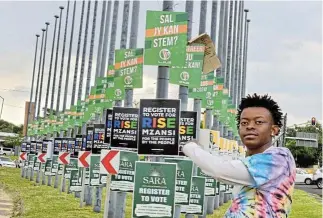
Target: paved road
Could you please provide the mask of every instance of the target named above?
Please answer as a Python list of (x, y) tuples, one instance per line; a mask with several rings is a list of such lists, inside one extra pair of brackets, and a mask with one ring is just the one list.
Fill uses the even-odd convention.
[(322, 189), (317, 188), (317, 186), (315, 185), (310, 185), (300, 184), (296, 184), (295, 188), (298, 189), (300, 189), (309, 193), (317, 195), (321, 197), (322, 199)]

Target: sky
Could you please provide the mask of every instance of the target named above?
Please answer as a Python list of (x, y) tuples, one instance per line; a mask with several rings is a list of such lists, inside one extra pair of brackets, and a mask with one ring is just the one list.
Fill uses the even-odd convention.
[[(291, 125), (304, 123), (314, 117), (322, 121), (322, 2), (318, 1), (245, 1), (245, 7), (251, 11), (247, 14), (251, 20), (249, 31), (246, 93), (270, 94), (278, 103), (284, 112), (288, 114), (287, 125)], [(41, 34), (41, 28), (45, 28), (45, 22), (50, 22), (48, 34), (44, 75), (44, 83), (42, 93), (42, 106), (44, 105), (52, 44), (54, 21), (54, 15), (59, 14), (59, 6), (64, 6), (61, 31), (57, 75), (60, 73), (61, 55), (63, 42), (67, 1), (0, 1), (0, 26), (5, 28), (0, 33), (0, 96), (5, 99), (1, 118), (16, 124), (23, 124), (25, 101), (29, 101), (36, 38), (35, 33)], [(65, 84), (68, 80), (67, 105), (69, 107), (72, 94), (72, 81), (76, 56), (77, 41), (80, 21), (81, 1), (77, 1), (76, 8), (76, 18), (72, 50), (70, 75), (66, 79), (66, 70), (67, 56), (69, 47), (73, 0), (70, 5), (69, 21), (67, 33), (63, 73), (61, 98), (63, 98)], [(153, 66), (144, 66), (144, 88), (133, 91), (135, 99), (155, 97), (157, 68)], [(162, 10), (162, 0), (155, 1), (143, 1), (140, 6), (137, 47), (141, 49), (144, 45), (145, 13), (148, 10)], [(91, 84), (94, 84), (102, 3), (99, 0), (94, 45)], [(192, 36), (198, 36), (200, 1), (194, 1)], [(123, 1), (120, 1), (119, 7), (118, 24), (116, 30), (116, 48), (119, 48), (123, 13)], [(94, 2), (92, 1), (85, 68), (85, 76), (88, 72), (88, 64)], [(211, 1), (209, 1), (206, 17), (206, 32), (210, 34), (211, 22)], [(169, 91), (169, 98), (178, 98), (178, 87), (170, 84)], [(174, 11), (185, 11), (185, 1), (174, 1)], [(129, 36), (132, 11), (130, 7), (128, 34)], [(189, 100), (189, 109), (193, 109), (192, 100)], [(55, 102), (57, 97), (57, 88), (55, 88)], [(38, 61), (35, 72), (38, 73)]]

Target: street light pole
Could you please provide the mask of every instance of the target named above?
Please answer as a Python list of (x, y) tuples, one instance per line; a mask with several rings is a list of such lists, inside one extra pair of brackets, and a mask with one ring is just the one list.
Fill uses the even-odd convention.
[(1, 118), (3, 109), (4, 99), (1, 95), (0, 97), (2, 100), (2, 104), (0, 114), (0, 120)]

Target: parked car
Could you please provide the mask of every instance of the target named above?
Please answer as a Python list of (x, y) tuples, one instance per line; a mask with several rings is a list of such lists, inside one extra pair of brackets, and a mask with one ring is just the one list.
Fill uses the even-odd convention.
[(0, 156), (0, 167), (9, 167), (16, 168), (16, 164), (8, 157), (2, 156)]
[(317, 169), (313, 176), (313, 180), (317, 186), (318, 188), (322, 189), (322, 168), (318, 169)]
[(298, 183), (306, 183), (304, 184), (308, 185), (312, 184), (313, 180), (313, 175), (309, 173), (308, 174), (305, 170), (298, 168), (296, 170), (296, 178), (295, 182)]
[(11, 148), (4, 147), (0, 147), (0, 155), (12, 155), (13, 153), (13, 149)]

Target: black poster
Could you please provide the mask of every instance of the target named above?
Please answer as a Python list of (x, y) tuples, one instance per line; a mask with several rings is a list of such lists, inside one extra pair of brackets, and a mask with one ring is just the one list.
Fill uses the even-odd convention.
[(21, 152), (26, 152), (26, 150), (27, 142), (22, 142), (21, 147)]
[(68, 141), (68, 147), (67, 151), (71, 153), (74, 158), (75, 141), (75, 138), (69, 138)]
[(30, 146), (30, 153), (32, 154), (36, 154), (36, 149), (37, 145), (36, 141), (31, 141)]
[(75, 156), (78, 156), (79, 151), (82, 149), (83, 135), (76, 135), (75, 142), (74, 152)]
[(51, 140), (43, 140), (42, 153), (47, 153), (48, 148), (51, 143)]
[(26, 145), (26, 152), (29, 153), (30, 153), (31, 147), (31, 143), (27, 142)]
[(88, 124), (86, 130), (86, 151), (90, 151), (92, 150), (93, 140), (94, 128), (93, 124)]
[(92, 153), (95, 154), (99, 154), (101, 153), (101, 149), (107, 149), (107, 145), (104, 144), (105, 132), (105, 125), (103, 124), (94, 124), (94, 129), (93, 142)]
[(62, 152), (67, 152), (68, 146), (68, 138), (62, 138), (62, 142), (61, 149)]
[(62, 143), (62, 138), (56, 138), (54, 139), (54, 143), (53, 154), (55, 155), (59, 155), (59, 151), (61, 151)]
[(183, 152), (182, 151), (182, 146), (186, 143), (184, 142), (190, 141), (194, 139), (196, 139), (196, 134), (197, 116), (197, 112), (187, 111), (181, 111), (180, 125), (180, 129), (179, 133), (180, 135), (179, 154), (181, 156), (185, 156)]
[(135, 108), (114, 107), (113, 110), (112, 124), (111, 133), (111, 147), (119, 147), (133, 149), (137, 149), (137, 142), (138, 120), (138, 115), (139, 109)]
[(179, 134), (180, 112), (180, 100), (156, 99), (141, 99), (140, 104), (140, 110), (139, 133), (138, 154), (143, 155), (164, 155), (173, 156), (179, 154)]
[(37, 154), (42, 151), (42, 147), (43, 145), (42, 141), (37, 141), (36, 144), (36, 152)]
[(113, 110), (109, 109), (107, 109), (106, 112), (106, 116), (105, 131), (105, 135), (104, 142), (109, 144), (110, 142), (111, 133), (112, 121), (112, 114)]

